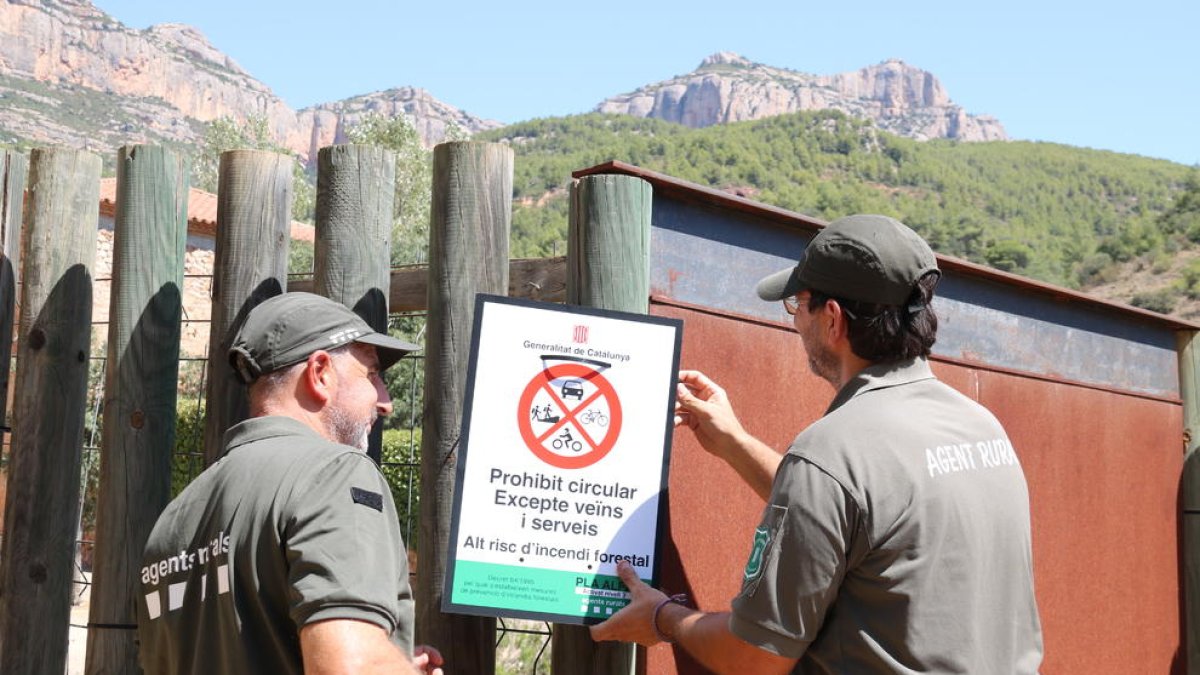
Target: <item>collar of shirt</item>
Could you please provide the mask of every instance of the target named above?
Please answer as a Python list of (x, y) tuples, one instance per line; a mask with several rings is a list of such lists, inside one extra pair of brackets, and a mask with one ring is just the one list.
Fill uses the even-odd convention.
[(874, 364), (862, 370), (848, 381), (839, 391), (825, 413), (827, 415), (833, 412), (855, 397), (868, 392), (928, 379), (935, 379), (927, 361), (923, 356), (908, 360)]
[(248, 443), (274, 437), (303, 435), (325, 440), (317, 432), (305, 424), (293, 418), (282, 416), (265, 416), (247, 419), (229, 428), (223, 438), (224, 455), (236, 448)]

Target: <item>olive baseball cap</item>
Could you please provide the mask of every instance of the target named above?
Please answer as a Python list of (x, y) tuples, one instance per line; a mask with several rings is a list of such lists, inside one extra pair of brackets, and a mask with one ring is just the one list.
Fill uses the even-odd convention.
[(303, 361), (317, 350), (332, 350), (353, 342), (375, 346), (381, 370), (389, 368), (406, 354), (420, 349), (420, 347), (375, 331), (352, 310), (331, 299), (305, 292), (290, 292), (270, 298), (252, 309), (235, 336), (228, 354), (229, 362), (244, 384), (250, 384), (260, 376)]
[(940, 274), (933, 251), (918, 234), (897, 220), (882, 215), (853, 215), (835, 220), (817, 234), (802, 253), (797, 264), (762, 279), (757, 285), (756, 292), (763, 300), (778, 301), (806, 289), (814, 289), (831, 296), (856, 301), (895, 306), (905, 304), (918, 281), (929, 272)]

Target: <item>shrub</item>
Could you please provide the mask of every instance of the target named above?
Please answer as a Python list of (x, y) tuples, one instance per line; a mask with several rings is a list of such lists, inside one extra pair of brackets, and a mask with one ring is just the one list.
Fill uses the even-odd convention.
[(1143, 309), (1164, 314), (1168, 314), (1173, 311), (1179, 299), (1177, 290), (1168, 287), (1135, 295), (1132, 299), (1130, 304)]

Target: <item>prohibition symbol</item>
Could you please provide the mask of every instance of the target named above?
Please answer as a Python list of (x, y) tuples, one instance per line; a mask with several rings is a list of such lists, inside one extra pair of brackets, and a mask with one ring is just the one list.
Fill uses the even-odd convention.
[(600, 372), (609, 365), (588, 360), (580, 363), (564, 363), (546, 367), (527, 384), (520, 398), (517, 410), (520, 435), (533, 454), (551, 466), (564, 469), (577, 469), (590, 466), (601, 460), (614, 447), (622, 425), (622, 410), (615, 389)]

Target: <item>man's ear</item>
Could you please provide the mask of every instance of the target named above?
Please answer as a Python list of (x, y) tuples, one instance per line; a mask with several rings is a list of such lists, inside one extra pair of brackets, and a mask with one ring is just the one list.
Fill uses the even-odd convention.
[(837, 300), (831, 300), (824, 305), (825, 318), (829, 321), (828, 327), (830, 338), (838, 338), (845, 337), (848, 333), (848, 326), (849, 318)]
[(317, 350), (308, 356), (305, 369), (300, 383), (310, 397), (322, 407), (331, 400), (336, 382), (336, 375), (332, 356), (324, 350)]

